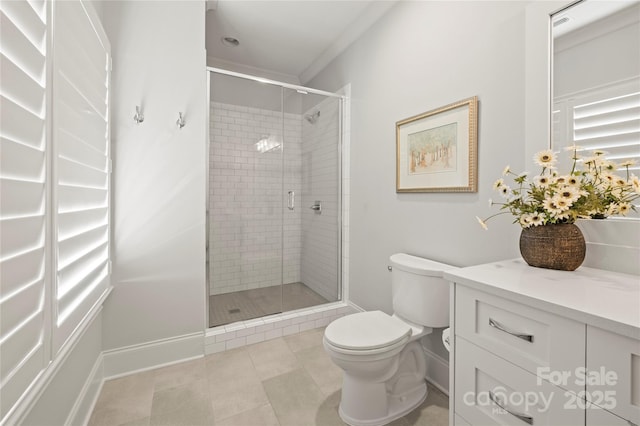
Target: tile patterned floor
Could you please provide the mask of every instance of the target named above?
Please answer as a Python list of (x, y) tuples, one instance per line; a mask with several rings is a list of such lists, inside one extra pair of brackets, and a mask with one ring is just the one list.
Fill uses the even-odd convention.
[[(314, 329), (296, 335), (292, 335), (208, 356), (204, 358), (108, 381), (104, 385), (89, 423), (90, 426), (107, 425), (195, 425), (236, 426), (279, 426), (344, 425), (337, 412), (340, 398), (341, 371), (334, 366), (322, 347), (322, 336), (324, 329)], [(421, 406), (406, 416), (393, 422), (393, 426), (425, 425), (438, 426), (448, 425), (448, 397), (431, 386), (429, 396)]]
[(323, 304), (330, 302), (302, 283), (298, 282), (275, 286), (209, 296), (209, 315), (210, 327), (213, 327), (238, 321), (242, 321), (281, 312), (285, 312)]

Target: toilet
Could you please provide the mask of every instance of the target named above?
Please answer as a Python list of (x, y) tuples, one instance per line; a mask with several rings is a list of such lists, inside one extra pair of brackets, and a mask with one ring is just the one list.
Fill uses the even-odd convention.
[(419, 339), (431, 333), (433, 328), (449, 327), (449, 283), (443, 279), (442, 271), (456, 267), (401, 253), (390, 256), (393, 315), (378, 311), (362, 312), (345, 316), (330, 323), (325, 330), (323, 341), (324, 348), (335, 364), (343, 370), (343, 383), (339, 414), (343, 421), (353, 426), (365, 426), (384, 425), (407, 414), (422, 403), (427, 396), (426, 375), (426, 357)]

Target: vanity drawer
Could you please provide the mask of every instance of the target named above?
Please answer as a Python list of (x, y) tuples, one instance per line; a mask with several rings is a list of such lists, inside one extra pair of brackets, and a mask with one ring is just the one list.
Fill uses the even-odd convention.
[(587, 330), (587, 366), (588, 376), (586, 390), (586, 396), (589, 401), (631, 422), (636, 425), (640, 425), (640, 339), (634, 339), (588, 325)]
[(637, 426), (637, 424), (628, 421), (620, 417), (613, 414), (606, 410), (593, 405), (594, 404), (587, 403), (586, 410), (586, 426)]
[(456, 334), (485, 349), (523, 368), (533, 374), (538, 374), (545, 380), (549, 379), (554, 384), (577, 393), (584, 390), (584, 384), (578, 384), (575, 378), (576, 367), (584, 366), (585, 334), (585, 325), (568, 319), (503, 298), (460, 285), (456, 285), (455, 330)]
[(576, 396), (571, 393), (542, 380), (539, 384), (536, 376), (500, 358), (460, 337), (456, 337), (455, 370), (455, 412), (474, 425), (487, 425), (491, 424), (508, 425), (585, 425), (585, 409), (567, 407)]

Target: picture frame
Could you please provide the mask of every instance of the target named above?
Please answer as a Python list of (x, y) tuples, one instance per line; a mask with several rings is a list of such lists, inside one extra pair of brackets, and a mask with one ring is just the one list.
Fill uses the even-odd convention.
[(475, 96), (396, 122), (396, 192), (477, 192), (477, 108), (478, 100)]

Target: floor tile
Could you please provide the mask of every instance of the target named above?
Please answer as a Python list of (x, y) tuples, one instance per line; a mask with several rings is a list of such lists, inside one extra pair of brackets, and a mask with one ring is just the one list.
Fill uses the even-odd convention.
[(89, 422), (91, 426), (106, 425), (111, 426), (116, 425), (120, 425), (134, 420), (141, 419), (150, 415), (153, 395), (154, 377), (153, 371), (149, 371), (108, 381), (104, 383), (99, 397)]
[(448, 407), (449, 403), (448, 397), (431, 385), (429, 385), (429, 393), (426, 400), (420, 406), (410, 413), (405, 416), (410, 424), (418, 426), (444, 426), (448, 425), (449, 415)]
[(284, 337), (284, 339), (292, 352), (297, 353), (295, 352), (313, 347), (322, 347), (322, 341), (324, 334), (324, 327), (322, 328), (317, 328), (309, 330), (296, 334), (289, 335)]
[(322, 346), (315, 346), (300, 351), (295, 354), (297, 358), (321, 390), (326, 395), (330, 395), (341, 389), (343, 372), (340, 368), (335, 365)]
[(263, 382), (266, 393), (279, 421), (282, 426), (290, 426), (312, 425), (316, 424), (316, 418), (318, 409), (327, 398), (320, 390), (313, 380), (303, 368), (268, 379)]
[(316, 414), (314, 421), (314, 424), (318, 426), (343, 426), (348, 425), (340, 418), (338, 410), (341, 396), (341, 391), (336, 391), (324, 399), (318, 408)]
[(283, 338), (279, 338), (251, 345), (246, 347), (257, 372), (261, 379), (265, 380), (296, 369), (300, 368), (300, 363)]
[(281, 312), (284, 312), (329, 303), (327, 300), (300, 282), (267, 287), (209, 296), (209, 312), (210, 326), (213, 327), (234, 322)]
[(151, 412), (151, 421), (155, 424), (155, 418), (171, 412), (182, 412), (186, 413), (195, 412), (202, 413), (206, 420), (207, 416), (211, 417), (211, 402), (209, 394), (208, 380), (202, 379), (185, 385), (160, 390), (155, 392), (153, 398)]
[[(323, 330), (312, 330), (305, 332), (208, 356), (204, 358), (105, 382), (90, 420), (89, 425), (128, 426), (186, 425), (245, 426), (344, 426), (338, 411), (341, 394), (342, 371), (334, 365), (322, 346)], [(448, 397), (429, 384), (430, 393), (424, 403), (412, 412), (390, 424), (392, 426), (448, 426)]]
[(263, 406), (250, 410), (241, 413), (232, 417), (215, 422), (215, 426), (280, 426), (280, 425), (272, 408), (271, 405), (263, 405)]
[(154, 370), (155, 376), (155, 382), (154, 387), (155, 391), (187, 384), (206, 378), (206, 364), (204, 358), (200, 358), (192, 361), (185, 362)]
[(216, 381), (222, 383), (228, 382), (241, 375), (255, 371), (253, 364), (248, 352), (245, 347), (235, 349), (210, 355), (205, 358), (205, 362), (206, 374), (209, 381)]
[(214, 419), (216, 422), (239, 414), (252, 409), (268, 404), (269, 402), (261, 381), (256, 372), (252, 368), (230, 380), (225, 381), (212, 379), (209, 380), (209, 390), (212, 406)]

